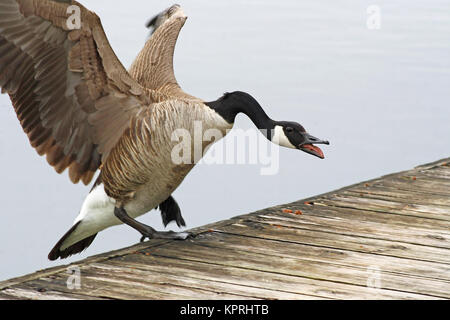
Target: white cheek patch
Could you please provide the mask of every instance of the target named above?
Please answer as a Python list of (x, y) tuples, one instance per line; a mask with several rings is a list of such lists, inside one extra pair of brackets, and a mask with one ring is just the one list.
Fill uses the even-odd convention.
[(275, 126), (274, 133), (274, 135), (272, 139), (272, 142), (281, 146), (294, 149), (297, 149), (289, 140), (285, 134), (283, 128), (280, 126)]

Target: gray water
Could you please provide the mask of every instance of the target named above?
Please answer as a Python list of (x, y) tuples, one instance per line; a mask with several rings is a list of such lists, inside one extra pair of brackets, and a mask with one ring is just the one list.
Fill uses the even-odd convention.
[[(280, 172), (273, 176), (260, 176), (260, 165), (235, 165), (197, 166), (175, 193), (189, 227), (199, 226), (271, 206), (296, 200), (449, 156), (450, 152), (450, 6), (449, 0), (367, 1), (211, 1), (180, 1), (189, 18), (178, 42), (175, 59), (176, 76), (185, 91), (207, 100), (214, 100), (226, 91), (241, 90), (251, 93), (274, 119), (299, 121), (315, 136), (329, 139), (332, 145), (323, 149), (327, 158), (322, 161), (297, 150), (280, 149)], [(46, 256), (56, 242), (72, 224), (89, 189), (81, 185), (72, 185), (66, 175), (58, 175), (30, 146), (16, 118), (7, 95), (0, 97), (0, 167), (1, 220), (0, 229), (0, 280), (20, 275), (59, 264), (47, 261)], [(127, 68), (142, 47), (148, 34), (143, 25), (154, 14), (171, 5), (168, 1), (129, 0), (125, 1), (80, 1), (100, 16), (112, 46)], [(138, 241), (139, 234), (125, 225), (103, 231), (86, 252), (62, 263), (67, 263), (98, 253), (131, 245)], [(371, 30), (366, 25), (368, 5), (378, 5), (381, 10), (381, 30)], [(154, 211), (139, 220), (162, 229), (159, 215)], [(251, 122), (242, 115), (235, 124), (240, 128), (251, 128)]]

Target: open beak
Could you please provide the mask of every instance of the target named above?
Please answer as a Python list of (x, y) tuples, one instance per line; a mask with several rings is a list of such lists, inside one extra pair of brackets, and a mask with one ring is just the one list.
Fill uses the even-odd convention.
[(305, 152), (320, 158), (323, 159), (325, 158), (323, 151), (318, 147), (314, 145), (318, 144), (322, 144), (329, 145), (329, 141), (325, 141), (314, 137), (307, 133), (304, 134), (305, 141), (301, 144), (299, 145), (299, 149)]

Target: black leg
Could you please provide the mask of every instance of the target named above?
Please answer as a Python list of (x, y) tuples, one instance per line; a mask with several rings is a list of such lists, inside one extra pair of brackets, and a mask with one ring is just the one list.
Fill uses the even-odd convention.
[(168, 224), (173, 221), (177, 223), (178, 227), (186, 226), (185, 222), (181, 214), (181, 211), (177, 203), (174, 198), (171, 196), (170, 197), (159, 205), (159, 208), (161, 212), (161, 216), (163, 221), (164, 226), (166, 226), (166, 228)]
[(153, 228), (138, 221), (132, 218), (127, 214), (126, 210), (122, 207), (119, 208), (115, 207), (114, 212), (116, 217), (121, 221), (126, 224), (130, 226), (142, 234), (141, 242), (145, 240), (145, 238), (154, 239), (164, 239), (181, 240), (185, 240), (193, 236), (192, 234), (185, 232), (175, 232), (171, 231), (163, 232), (157, 231)]

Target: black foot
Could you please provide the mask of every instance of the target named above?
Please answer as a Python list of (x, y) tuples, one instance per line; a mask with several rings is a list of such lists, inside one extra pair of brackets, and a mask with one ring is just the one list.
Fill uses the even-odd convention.
[(127, 214), (126, 210), (122, 207), (116, 207), (114, 211), (116, 217), (124, 223), (125, 223), (141, 233), (142, 234), (141, 243), (147, 238), (152, 239), (158, 239), (181, 240), (185, 240), (193, 237), (193, 234), (185, 232), (175, 232), (171, 231), (163, 232), (157, 231), (151, 227), (140, 222), (132, 218)]
[(177, 203), (174, 198), (171, 195), (169, 198), (159, 205), (159, 209), (161, 210), (161, 214), (163, 222), (166, 228), (168, 224), (173, 221), (177, 223), (178, 227), (182, 227), (186, 226), (186, 224), (181, 214), (181, 211)]
[(149, 227), (147, 232), (143, 233), (142, 238), (141, 236), (140, 242), (144, 242), (146, 238), (151, 239), (159, 239), (178, 240), (186, 240), (195, 236), (191, 233), (187, 232), (179, 232), (167, 231), (163, 232), (161, 231), (157, 231), (153, 228)]

